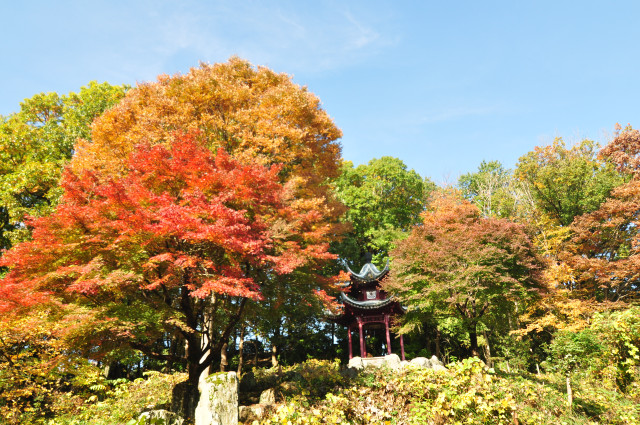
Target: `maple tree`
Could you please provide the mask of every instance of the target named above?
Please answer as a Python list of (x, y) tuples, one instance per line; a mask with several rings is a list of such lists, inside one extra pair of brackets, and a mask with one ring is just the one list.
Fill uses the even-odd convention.
[(456, 192), (445, 191), (435, 193), (423, 216), (422, 225), (414, 227), (408, 238), (400, 242), (392, 254), (395, 263), (390, 278), (386, 282), (386, 289), (397, 296), (401, 303), (408, 308), (405, 320), (421, 321), (423, 313), (431, 314), (435, 311), (442, 318), (452, 315), (461, 319), (469, 336), (470, 349), (473, 355), (479, 355), (477, 330), (479, 323), (489, 316), (500, 317), (513, 312), (516, 302), (522, 303), (536, 294), (539, 287), (540, 264), (530, 239), (523, 226), (505, 219), (484, 218), (476, 206), (463, 199)]
[(535, 229), (534, 242), (546, 264), (543, 274), (545, 297), (540, 298), (538, 305), (532, 307), (521, 319), (527, 324), (524, 332), (539, 332), (557, 329), (577, 330), (584, 327), (594, 311), (594, 305), (585, 298), (577, 296), (569, 282), (573, 280), (571, 268), (565, 260), (568, 245), (575, 232), (574, 223), (604, 205), (609, 195), (628, 178), (615, 169), (611, 161), (598, 155), (598, 145), (592, 141), (585, 140), (568, 149), (561, 139), (556, 139), (551, 146), (539, 147), (521, 158), (515, 172), (521, 182), (526, 184), (533, 198), (534, 206), (526, 221)]
[[(199, 135), (176, 135), (162, 145), (140, 144), (131, 152), (122, 176), (101, 177), (97, 171), (65, 172), (61, 184), (65, 193), (53, 214), (28, 221), (33, 230), (33, 240), (21, 243), (4, 254), (0, 264), (11, 268), (8, 274), (0, 283), (0, 313), (45, 303), (71, 304), (77, 307), (77, 322), (64, 337), (77, 348), (85, 348), (87, 355), (97, 356), (130, 347), (141, 351), (150, 357), (186, 365), (192, 390), (197, 391), (197, 381), (202, 372), (211, 365), (239, 320), (248, 299), (260, 300), (265, 293), (278, 291), (268, 286), (281, 282), (271, 276), (293, 273), (317, 287), (328, 281), (316, 275), (317, 263), (331, 258), (323, 232), (317, 228), (318, 213), (302, 213), (293, 206), (292, 190), (279, 183), (280, 166), (243, 165), (220, 149), (214, 155)], [(183, 355), (157, 350), (157, 341), (171, 334), (185, 342)]]
[(621, 302), (625, 303), (637, 298), (640, 254), (638, 243), (638, 234), (640, 203), (640, 181), (639, 176), (640, 132), (628, 127), (602, 150), (602, 155), (611, 160), (618, 170), (628, 175), (631, 180), (613, 189), (609, 197), (597, 210), (576, 218), (571, 226), (572, 234), (560, 256), (566, 272), (556, 280), (558, 285), (571, 292), (572, 298), (576, 298), (598, 302)]
[(44, 215), (52, 211), (61, 193), (58, 183), (63, 169), (72, 157), (75, 144), (78, 138), (90, 140), (90, 126), (94, 118), (118, 102), (127, 90), (128, 86), (113, 86), (107, 83), (91, 82), (76, 93), (72, 92), (62, 96), (55, 93), (41, 93), (23, 101), (18, 112), (5, 117), (0, 117), (0, 247), (7, 248), (13, 243), (23, 240), (28, 237), (28, 230), (23, 224), (24, 215), (39, 216)]

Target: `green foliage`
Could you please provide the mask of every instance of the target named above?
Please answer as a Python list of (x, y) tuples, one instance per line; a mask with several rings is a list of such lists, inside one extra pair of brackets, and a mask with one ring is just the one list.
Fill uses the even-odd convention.
[(23, 101), (20, 106), (20, 111), (5, 117), (0, 116), (0, 247), (8, 248), (12, 244), (25, 239), (28, 235), (28, 230), (22, 225), (25, 215), (42, 216), (53, 210), (62, 192), (58, 184), (62, 170), (74, 154), (74, 145), (79, 138), (89, 139), (91, 122), (96, 117), (119, 101), (127, 90), (128, 86), (113, 86), (107, 83), (90, 82), (87, 86), (81, 88), (79, 92), (61, 96), (55, 93), (41, 93)]
[(618, 386), (622, 391), (626, 391), (637, 376), (639, 375), (638, 370), (640, 363), (640, 307), (633, 307), (623, 311), (601, 313), (595, 316), (592, 328), (596, 331), (607, 348), (604, 352), (605, 359), (616, 367), (616, 382)]
[[(59, 337), (59, 330), (66, 325), (53, 311), (42, 311), (9, 321), (0, 321), (0, 423), (7, 424), (30, 423), (40, 423), (46, 419), (73, 408), (75, 403), (92, 395), (95, 388), (104, 381), (98, 369), (86, 360), (67, 350), (63, 342)], [(47, 316), (53, 320), (58, 319), (57, 323), (48, 323)]]
[(640, 417), (640, 404), (637, 395), (622, 394), (600, 384), (601, 376), (587, 375), (575, 383), (574, 409), (567, 409), (564, 391), (564, 375), (551, 374), (538, 377), (527, 373), (511, 374), (496, 373), (476, 357), (450, 364), (445, 371), (408, 367), (401, 371), (393, 372), (387, 369), (368, 370), (329, 393), (322, 399), (312, 397), (306, 392), (286, 399), (262, 424), (386, 424), (391, 425), (456, 424), (562, 424), (592, 424), (596, 423), (619, 424), (639, 423)]
[(165, 374), (158, 372), (150, 371), (145, 373), (145, 378), (139, 378), (133, 381), (122, 380), (108, 381), (103, 381), (103, 387), (93, 395), (83, 400), (75, 411), (57, 417), (45, 423), (48, 425), (121, 425), (136, 420), (143, 411), (154, 409), (167, 408), (171, 402), (172, 389), (178, 383), (186, 380), (187, 376), (183, 373)]
[(482, 212), (485, 217), (512, 218), (527, 215), (530, 207), (530, 197), (527, 189), (514, 176), (512, 170), (506, 168), (498, 161), (482, 162), (476, 172), (464, 174), (459, 178), (458, 183), (465, 198), (474, 203)]
[(309, 360), (289, 366), (266, 369), (254, 369), (254, 378), (258, 388), (262, 389), (271, 388), (276, 388), (278, 393), (285, 398), (289, 398), (299, 394), (315, 399), (322, 398), (329, 392), (340, 386), (344, 383), (344, 378), (340, 372), (340, 363), (337, 359), (332, 361), (324, 360), (309, 359)]
[(611, 164), (598, 159), (597, 154), (599, 146), (594, 141), (586, 140), (568, 149), (561, 138), (557, 138), (551, 146), (539, 147), (520, 158), (516, 170), (516, 176), (522, 181), (527, 183), (537, 207), (547, 215), (563, 226), (569, 226), (575, 217), (596, 210), (609, 194), (613, 188), (623, 183), (623, 179)]
[(412, 423), (419, 424), (426, 423), (430, 421), (441, 422), (456, 422), (474, 424), (482, 424), (486, 423), (499, 424), (511, 423), (514, 417), (516, 403), (514, 393), (498, 388), (492, 384), (494, 378), (491, 371), (487, 371), (483, 362), (476, 358), (470, 358), (450, 365), (451, 374), (436, 373), (430, 370), (416, 370), (417, 379), (413, 377), (401, 383), (400, 389), (408, 393), (413, 405), (412, 412)]
[(355, 167), (348, 161), (342, 164), (342, 173), (335, 182), (335, 191), (340, 201), (349, 207), (344, 219), (353, 226), (353, 230), (339, 243), (335, 244), (334, 249), (350, 266), (359, 265), (363, 254), (367, 252), (374, 254), (374, 261), (381, 263), (391, 248), (394, 241), (403, 237), (411, 227), (419, 222), (419, 214), (423, 211), (425, 201), (429, 193), (435, 189), (435, 184), (428, 179), (424, 179), (413, 170), (408, 170), (405, 164), (399, 159), (391, 157), (383, 157), (379, 159), (372, 159), (368, 164)]
[(428, 210), (422, 215), (423, 224), (414, 228), (408, 238), (400, 242), (393, 252), (395, 269), (390, 278), (384, 282), (385, 289), (396, 296), (407, 308), (407, 318), (433, 315), (435, 317), (457, 316), (463, 322), (469, 337), (469, 352), (479, 356), (477, 338), (480, 322), (500, 320), (515, 311), (517, 305), (527, 305), (540, 285), (539, 273), (540, 261), (523, 226), (505, 219), (483, 217), (476, 206), (459, 197), (457, 192), (433, 195)]
[(578, 368), (583, 368), (593, 363), (594, 359), (601, 354), (603, 348), (601, 345), (597, 335), (590, 329), (586, 329), (579, 332), (563, 331), (558, 332), (550, 345), (548, 350), (550, 357), (545, 364), (553, 370), (565, 375), (569, 375)]

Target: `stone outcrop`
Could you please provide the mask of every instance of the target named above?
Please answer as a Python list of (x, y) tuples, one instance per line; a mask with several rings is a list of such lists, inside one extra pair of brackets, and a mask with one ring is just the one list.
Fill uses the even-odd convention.
[(446, 370), (446, 368), (442, 362), (435, 356), (432, 356), (429, 360), (425, 357), (417, 357), (411, 360), (408, 364), (414, 367), (418, 367), (427, 368), (439, 371), (440, 370)]
[(401, 362), (399, 356), (395, 354), (391, 354), (386, 356), (380, 357), (370, 357), (362, 358), (357, 356), (350, 359), (348, 364), (348, 368), (352, 369), (361, 370), (365, 368), (374, 367), (380, 368), (381, 367), (387, 367), (393, 370), (401, 369)]
[(416, 367), (427, 368), (435, 370), (446, 370), (446, 368), (442, 362), (435, 356), (432, 356), (429, 360), (425, 357), (419, 357), (415, 358), (410, 361), (401, 361), (398, 355), (393, 354), (382, 357), (367, 357), (369, 358), (353, 357), (348, 364), (348, 369), (358, 371), (371, 367), (387, 367), (392, 370), (400, 370), (409, 367)]
[(238, 381), (235, 372), (224, 372), (210, 375), (199, 382), (200, 398), (195, 413), (195, 425), (238, 425)]

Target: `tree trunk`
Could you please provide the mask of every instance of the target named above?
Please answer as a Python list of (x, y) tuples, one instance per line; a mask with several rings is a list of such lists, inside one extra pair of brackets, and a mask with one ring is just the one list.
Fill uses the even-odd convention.
[(240, 331), (239, 344), (238, 364), (237, 373), (238, 380), (240, 380), (242, 376), (243, 361), (244, 359), (243, 355), (245, 327), (246, 326), (242, 326)]
[(483, 334), (486, 344), (484, 347), (486, 364), (490, 368), (494, 367), (493, 366), (491, 355), (490, 345), (487, 333), (483, 329)]
[(193, 419), (200, 394), (199, 395), (198, 383), (201, 375), (208, 368), (200, 361), (204, 358), (200, 339), (194, 334), (189, 334), (184, 337), (188, 345), (187, 356), (187, 367), (188, 377), (187, 381), (181, 382), (174, 387), (172, 394), (171, 410), (181, 416), (188, 420)]
[(258, 341), (256, 337), (253, 342), (255, 348), (254, 359), (254, 367), (257, 367), (258, 365), (258, 361), (259, 357), (258, 352)]
[(222, 346), (220, 353), (221, 358), (220, 363), (220, 372), (225, 372), (227, 368), (228, 364), (228, 344), (226, 341)]
[(274, 367), (278, 366), (277, 353), (277, 346), (274, 344), (272, 344), (271, 351), (271, 359), (272, 367)]
[(440, 344), (441, 335), (439, 330), (436, 326), (435, 350), (435, 354), (438, 359), (442, 360)]
[(280, 335), (281, 337), (280, 323), (278, 322), (271, 340), (272, 344), (271, 345), (271, 359), (272, 367), (274, 367), (278, 366), (277, 351), (277, 345), (280, 344)]
[(479, 357), (478, 341), (477, 336), (476, 324), (474, 323), (469, 327), (470, 347), (472, 356)]
[(567, 400), (568, 406), (571, 410), (572, 406), (572, 403), (573, 399), (572, 394), (572, 390), (570, 381), (570, 377), (568, 374), (566, 378), (567, 396)]

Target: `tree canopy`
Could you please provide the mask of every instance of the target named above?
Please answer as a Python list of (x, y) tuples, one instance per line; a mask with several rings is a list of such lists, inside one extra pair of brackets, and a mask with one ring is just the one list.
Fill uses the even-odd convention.
[(431, 191), (435, 189), (435, 184), (421, 176), (413, 170), (408, 170), (404, 162), (397, 158), (383, 157), (355, 167), (348, 161), (343, 163), (341, 176), (335, 180), (335, 190), (339, 199), (348, 209), (344, 217), (344, 221), (351, 224), (352, 228), (342, 241), (334, 246), (342, 259), (352, 266), (359, 265), (364, 254), (368, 252), (374, 254), (374, 260), (381, 261), (386, 257), (394, 241), (401, 238), (408, 233), (412, 226), (419, 222), (419, 214), (423, 211), (425, 201)]
[(512, 170), (507, 169), (498, 161), (482, 161), (476, 172), (464, 174), (458, 179), (458, 184), (465, 198), (474, 203), (486, 217), (491, 216), (501, 218), (515, 218), (527, 216), (531, 207), (531, 197), (528, 188), (516, 179)]
[(576, 218), (571, 226), (572, 234), (560, 256), (564, 264), (568, 266), (567, 273), (559, 277), (558, 284), (572, 291), (576, 297), (597, 302), (630, 302), (638, 297), (640, 269), (639, 265), (638, 237), (640, 202), (640, 181), (638, 177), (638, 158), (640, 151), (640, 132), (629, 127), (617, 135), (615, 139), (603, 149), (602, 154), (614, 164), (618, 170), (630, 176), (631, 180), (615, 188), (599, 208), (592, 212)]
[(522, 181), (527, 182), (537, 207), (558, 224), (564, 226), (569, 226), (575, 217), (596, 210), (607, 197), (612, 189), (622, 183), (622, 178), (610, 164), (598, 158), (598, 145), (593, 141), (585, 140), (568, 149), (562, 139), (558, 138), (550, 146), (538, 147), (520, 158), (516, 170), (516, 176)]
[(421, 313), (431, 313), (434, 308), (442, 314), (458, 316), (464, 323), (469, 335), (471, 352), (478, 356), (477, 325), (487, 315), (498, 315), (514, 308), (514, 302), (532, 297), (539, 286), (540, 265), (530, 239), (521, 225), (507, 220), (481, 216), (479, 209), (455, 193), (444, 192), (435, 194), (423, 216), (422, 225), (414, 228), (408, 238), (400, 242), (392, 252), (394, 268), (386, 286), (408, 308), (407, 319), (422, 320)]
[(276, 73), (265, 67), (254, 67), (247, 61), (235, 57), (224, 63), (204, 64), (183, 75), (161, 75), (157, 82), (141, 84), (129, 91), (123, 100), (114, 108), (102, 115), (93, 126), (91, 142), (83, 142), (78, 145), (77, 157), (72, 165), (74, 170), (85, 169), (103, 169), (111, 174), (121, 171), (129, 154), (139, 142), (146, 141), (151, 144), (166, 143), (174, 131), (198, 133), (210, 149), (222, 148), (242, 162), (256, 162), (263, 165), (282, 164), (281, 176), (288, 178), (295, 176), (304, 188), (301, 193), (307, 198), (315, 194), (322, 196), (327, 192), (321, 187), (327, 178), (337, 177), (341, 147), (336, 141), (342, 134), (321, 106), (319, 99), (305, 88), (293, 83), (289, 75)]
[[(220, 149), (215, 155), (190, 135), (176, 136), (169, 146), (141, 144), (130, 154), (125, 176), (101, 181), (94, 172), (66, 173), (63, 178), (64, 195), (54, 214), (31, 220), (33, 240), (21, 243), (5, 254), (0, 264), (11, 267), (9, 274), (2, 280), (0, 309), (4, 312), (43, 302), (75, 304), (82, 313), (73, 337), (82, 337), (74, 344), (77, 348), (83, 346), (94, 355), (126, 346), (141, 350), (149, 356), (184, 363), (189, 367), (190, 378), (196, 380), (204, 369), (210, 365), (241, 315), (246, 300), (262, 298), (262, 287), (274, 283), (269, 274), (286, 274), (332, 257), (327, 251), (328, 246), (314, 229), (315, 215), (301, 215), (290, 206), (291, 196), (278, 181), (279, 166), (242, 165)], [(185, 359), (154, 351), (156, 342), (164, 333), (178, 335), (189, 344)], [(311, 267), (307, 279), (319, 285)], [(84, 326), (91, 332), (78, 332)]]
[(340, 228), (336, 224), (342, 206), (332, 198), (328, 181), (338, 173), (340, 146), (335, 140), (341, 135), (314, 95), (292, 82), (290, 77), (233, 57), (227, 64), (202, 65), (185, 75), (161, 76), (157, 83), (141, 84), (129, 91), (118, 105), (104, 113), (91, 127), (91, 136), (74, 145), (74, 157), (62, 182), (63, 200), (51, 215), (25, 221), (33, 230), (33, 240), (22, 243), (6, 253), (1, 264), (11, 269), (0, 285), (0, 308), (6, 312), (43, 304), (74, 306), (78, 323), (65, 335), (75, 349), (86, 349), (87, 355), (97, 356), (107, 353), (113, 358), (126, 349), (140, 350), (148, 357), (186, 365), (190, 388), (183, 401), (188, 413), (200, 374), (216, 361), (242, 315), (247, 301), (268, 298), (272, 306), (285, 288), (303, 300), (332, 281), (319, 274), (324, 262), (336, 257), (328, 252), (329, 240)]
[(19, 112), (0, 118), (0, 247), (8, 248), (12, 242), (23, 241), (29, 232), (23, 225), (24, 215), (41, 216), (52, 211), (61, 193), (58, 183), (63, 168), (70, 160), (74, 152), (74, 145), (79, 137), (90, 141), (90, 126), (94, 119), (121, 99), (127, 90), (127, 86), (113, 86), (107, 83), (91, 82), (77, 93), (72, 93), (62, 96), (55, 93), (41, 93), (23, 101)]

